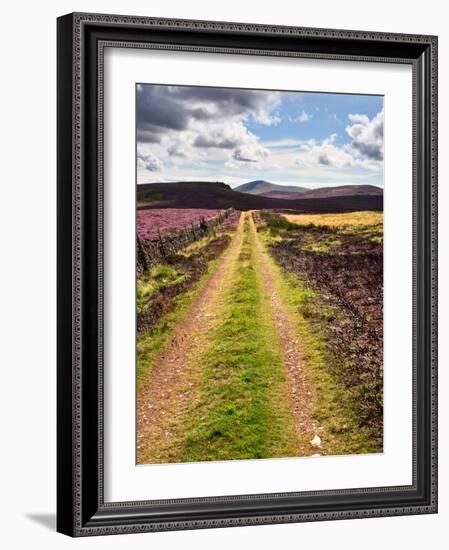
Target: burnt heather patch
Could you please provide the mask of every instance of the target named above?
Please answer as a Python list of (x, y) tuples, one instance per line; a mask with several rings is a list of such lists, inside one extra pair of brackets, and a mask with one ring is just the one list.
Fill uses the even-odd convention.
[[(368, 430), (381, 448), (383, 424), (383, 246), (356, 234), (348, 235), (337, 228), (310, 226), (304, 226), (297, 229), (291, 227), (286, 230), (281, 240), (271, 240), (270, 252), (275, 260), (284, 270), (297, 276), (315, 291), (301, 313), (324, 334), (328, 353), (327, 367), (333, 376), (349, 390), (357, 407), (360, 425)], [(263, 220), (270, 225), (270, 217)], [(275, 223), (275, 228), (283, 224)], [(314, 251), (312, 243), (317, 243)]]

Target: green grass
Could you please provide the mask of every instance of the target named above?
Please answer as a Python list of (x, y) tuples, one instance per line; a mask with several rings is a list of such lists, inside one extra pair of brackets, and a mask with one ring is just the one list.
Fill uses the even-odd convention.
[[(151, 371), (153, 359), (164, 349), (178, 322), (182, 319), (204, 285), (217, 266), (221, 255), (217, 258), (209, 262), (207, 270), (196, 284), (191, 288), (182, 294), (174, 298), (175, 305), (173, 309), (164, 315), (159, 321), (154, 328), (147, 331), (139, 335), (137, 342), (137, 364), (136, 373), (137, 394), (141, 391)], [(179, 277), (170, 266), (157, 266), (156, 272), (162, 281), (166, 277), (173, 279)], [(165, 270), (165, 267), (170, 267), (173, 272)]]
[[(172, 438), (164, 439), (149, 451), (155, 456), (163, 457), (165, 462), (187, 462), (298, 456), (302, 450), (310, 447), (310, 436), (305, 441), (295, 430), (293, 413), (280, 346), (268, 297), (264, 291), (264, 284), (255, 243), (256, 236), (246, 220), (244, 236), (235, 267), (227, 272), (223, 288), (223, 298), (219, 303), (217, 320), (207, 337), (207, 343), (197, 347), (195, 358), (198, 368), (188, 372), (188, 381), (180, 391), (189, 391), (189, 402), (178, 412), (174, 409), (167, 421), (167, 431), (175, 434)], [(271, 259), (277, 288), (294, 322), (302, 348), (307, 380), (314, 393), (311, 414), (322, 429), (319, 433), (324, 445), (319, 453), (331, 455), (380, 452), (379, 445), (360, 424), (354, 397), (336, 378), (332, 356), (326, 346), (325, 327), (335, 319), (339, 312), (308, 287), (300, 277), (285, 272)], [(208, 271), (192, 289), (176, 298), (176, 307), (162, 318), (156, 328), (139, 337), (138, 349), (137, 383), (139, 392), (148, 377), (153, 359), (163, 349), (177, 324), (181, 320), (217, 264), (216, 260), (210, 263)], [(278, 220), (274, 218), (273, 227), (258, 233), (266, 244), (292, 235), (287, 228), (278, 226)], [(161, 270), (155, 276), (169, 283), (177, 277), (176, 273)], [(339, 246), (326, 241), (318, 246)]]
[(379, 244), (383, 244), (383, 224), (382, 223), (378, 224), (361, 226), (355, 226), (341, 229), (340, 233), (345, 234), (357, 236)]
[[(284, 215), (286, 220), (297, 228), (303, 228), (306, 230), (316, 229), (330, 234), (351, 235), (361, 237), (381, 245), (383, 241), (383, 212), (359, 211), (355, 212), (332, 214), (288, 214)], [(330, 228), (333, 231), (329, 233)]]
[(327, 232), (320, 234), (315, 231), (308, 233), (304, 232), (303, 237), (303, 241), (301, 244), (301, 250), (318, 253), (323, 253), (338, 252), (339, 248), (341, 247), (342, 241), (336, 234)]
[(269, 229), (274, 235), (278, 234), (284, 231), (297, 230), (300, 228), (297, 224), (290, 221), (284, 216), (265, 211), (261, 211), (261, 217), (264, 222)]
[(147, 331), (138, 337), (137, 346), (137, 365), (136, 374), (137, 394), (141, 391), (151, 371), (153, 359), (160, 353), (164, 347), (177, 324), (180, 321), (195, 298), (200, 286), (174, 298), (175, 306), (173, 310), (169, 312), (161, 318), (154, 328)]
[(144, 273), (142, 277), (138, 279), (136, 292), (137, 308), (138, 313), (144, 309), (152, 295), (158, 290), (181, 282), (186, 279), (187, 275), (177, 270), (172, 266), (164, 264), (159, 264)]
[[(329, 352), (326, 345), (324, 327), (333, 320), (338, 313), (335, 308), (323, 305), (323, 300), (296, 275), (283, 272), (271, 258), (273, 269), (280, 294), (294, 321), (303, 347), (303, 359), (306, 366), (306, 374), (312, 386), (316, 388), (316, 395), (312, 408), (312, 415), (324, 429), (325, 453), (331, 455), (368, 453), (381, 451), (378, 441), (374, 440), (369, 432), (359, 425), (357, 408), (349, 391), (336, 380), (330, 368), (334, 359)], [(265, 242), (269, 242), (270, 236), (265, 231), (264, 236)]]
[(290, 405), (286, 392), (285, 375), (278, 341), (266, 297), (262, 289), (262, 282), (254, 246), (254, 238), (246, 227), (245, 236), (237, 262), (234, 278), (221, 312), (221, 321), (210, 336), (209, 348), (204, 353), (198, 398), (188, 416), (186, 427), (181, 443), (179, 461), (189, 461), (220, 460), (295, 456), (297, 445)]

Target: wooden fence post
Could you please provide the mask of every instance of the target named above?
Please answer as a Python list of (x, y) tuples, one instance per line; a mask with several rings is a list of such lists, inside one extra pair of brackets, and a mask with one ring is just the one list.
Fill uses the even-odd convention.
[(138, 263), (140, 262), (143, 268), (143, 271), (146, 271), (148, 268), (148, 264), (146, 254), (143, 246), (138, 235), (137, 236), (137, 259)]

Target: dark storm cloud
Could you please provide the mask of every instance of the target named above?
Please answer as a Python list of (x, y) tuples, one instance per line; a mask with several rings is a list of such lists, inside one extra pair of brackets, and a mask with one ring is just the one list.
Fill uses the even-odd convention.
[(160, 137), (157, 132), (153, 131), (149, 129), (138, 128), (137, 131), (137, 139), (139, 142), (146, 143), (159, 143), (160, 141)]
[(187, 127), (189, 116), (188, 109), (181, 103), (171, 100), (169, 93), (163, 93), (163, 89), (168, 90), (168, 87), (154, 86), (143, 86), (138, 90), (137, 97), (137, 123), (138, 129), (156, 132), (160, 132), (163, 129), (183, 130)]
[(374, 143), (366, 143), (359, 141), (355, 141), (352, 143), (352, 147), (361, 153), (366, 158), (379, 161), (383, 160), (383, 151), (382, 144)]
[(323, 153), (321, 153), (320, 155), (319, 153), (318, 160), (319, 164), (326, 166), (329, 166), (331, 163), (329, 158), (327, 154)]
[(273, 97), (273, 92), (268, 92), (255, 90), (251, 90), (199, 87), (176, 87), (173, 95), (185, 101), (200, 101), (208, 104), (210, 103), (216, 105), (220, 114), (224, 116), (243, 114), (249, 112), (256, 112), (263, 108), (270, 96)]
[(236, 139), (217, 136), (198, 135), (193, 142), (194, 147), (214, 148), (213, 147), (217, 148), (232, 149), (239, 145), (240, 141), (236, 138)]
[[(137, 132), (139, 141), (146, 142), (160, 142), (160, 136), (169, 130), (176, 131), (187, 130), (191, 121), (211, 121), (215, 122), (227, 120), (231, 117), (251, 115), (257, 117), (264, 113), (267, 105), (273, 106), (277, 98), (276, 92), (199, 87), (167, 86), (155, 85), (139, 85), (137, 92)], [(209, 140), (198, 137), (193, 145), (200, 147), (216, 147), (231, 148), (236, 145), (225, 139), (220, 144), (214, 144)]]

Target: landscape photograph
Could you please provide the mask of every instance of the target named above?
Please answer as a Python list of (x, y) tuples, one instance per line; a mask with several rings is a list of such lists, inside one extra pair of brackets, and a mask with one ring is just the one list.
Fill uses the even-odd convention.
[(370, 454), (383, 452), (383, 241), (384, 119), (383, 96), (370, 95), (189, 86), (139, 83), (136, 87), (136, 459), (137, 465), (217, 461)]

